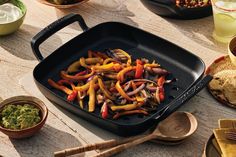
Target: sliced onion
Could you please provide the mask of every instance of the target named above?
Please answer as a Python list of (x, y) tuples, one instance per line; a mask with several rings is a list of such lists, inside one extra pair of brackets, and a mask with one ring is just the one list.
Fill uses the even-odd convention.
[(149, 91), (154, 92), (157, 90), (157, 87), (153, 86), (146, 86), (146, 87)]
[(159, 75), (166, 75), (170, 73), (166, 70), (161, 68), (152, 68), (152, 72)]
[(132, 80), (131, 80), (125, 83), (125, 85), (130, 82), (132, 81), (135, 82), (149, 82), (154, 84), (157, 85), (157, 83), (151, 80), (145, 79), (134, 79)]
[(140, 85), (137, 89), (136, 89), (133, 91), (127, 93), (128, 96), (131, 96), (136, 94), (140, 91), (145, 87), (145, 84)]

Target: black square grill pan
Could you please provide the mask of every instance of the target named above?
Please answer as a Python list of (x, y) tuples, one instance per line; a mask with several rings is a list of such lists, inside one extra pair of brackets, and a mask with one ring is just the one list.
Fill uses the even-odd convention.
[[(34, 69), (33, 74), (35, 82), (40, 91), (50, 100), (64, 108), (83, 118), (100, 127), (101, 127), (121, 136), (128, 136), (138, 134), (143, 132), (173, 112), (187, 100), (203, 88), (211, 79), (209, 76), (202, 79), (205, 69), (205, 65), (201, 59), (187, 51), (161, 38), (139, 29), (122, 23), (114, 22), (109, 22), (100, 24), (92, 28), (88, 28), (81, 16), (77, 14), (69, 14), (53, 23), (45, 28), (34, 37), (31, 42), (32, 49), (35, 55), (40, 62)], [(165, 87), (166, 95), (166, 99), (163, 103), (159, 105), (156, 112), (147, 116), (134, 115), (121, 118), (116, 120), (108, 119), (104, 119), (100, 116), (100, 112), (99, 108), (96, 108), (94, 113), (90, 113), (85, 110), (80, 109), (79, 105), (67, 101), (65, 94), (50, 87), (47, 81), (49, 77), (55, 80), (59, 80), (59, 73), (62, 69), (66, 69), (71, 63), (77, 60), (81, 57), (87, 56), (87, 51), (92, 50), (101, 51), (108, 48), (119, 48), (128, 52), (134, 59), (143, 57), (151, 60), (155, 60), (171, 73), (168, 79), (175, 79), (176, 81)], [(78, 22), (84, 32), (72, 39), (45, 58), (41, 54), (38, 47), (49, 37), (61, 29), (74, 22)]]

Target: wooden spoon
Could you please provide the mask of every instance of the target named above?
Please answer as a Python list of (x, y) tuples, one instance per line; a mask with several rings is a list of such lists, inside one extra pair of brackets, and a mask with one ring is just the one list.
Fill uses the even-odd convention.
[(96, 143), (94, 144), (81, 147), (78, 147), (67, 149), (53, 153), (55, 157), (62, 157), (67, 156), (92, 150), (99, 149), (111, 148), (111, 149), (105, 151), (95, 156), (98, 157), (105, 157), (110, 156), (129, 148), (129, 147), (134, 146), (143, 142), (155, 139), (159, 139), (163, 141), (167, 141), (171, 142), (176, 141), (176, 142), (181, 141), (186, 138), (190, 136), (196, 131), (197, 127), (197, 121), (195, 117), (191, 114), (186, 112), (175, 112), (161, 122), (159, 124), (154, 131), (150, 134), (146, 135), (142, 135), (129, 138), (119, 141), (115, 140), (111, 140), (100, 143)]

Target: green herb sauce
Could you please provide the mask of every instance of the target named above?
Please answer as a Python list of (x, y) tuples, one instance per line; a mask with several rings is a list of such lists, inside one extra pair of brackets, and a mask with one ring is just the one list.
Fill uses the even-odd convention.
[(0, 125), (8, 129), (19, 130), (31, 127), (35, 125), (40, 122), (41, 118), (40, 117), (40, 110), (34, 106), (33, 105), (26, 104), (22, 105), (9, 105), (5, 106), (0, 114)]

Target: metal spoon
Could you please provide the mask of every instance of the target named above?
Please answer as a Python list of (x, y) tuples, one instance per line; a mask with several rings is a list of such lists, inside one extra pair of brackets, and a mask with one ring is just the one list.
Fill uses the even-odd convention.
[(143, 143), (143, 142), (155, 139), (156, 140), (158, 139), (163, 141), (174, 142), (181, 141), (192, 135), (196, 130), (197, 128), (197, 121), (195, 117), (190, 113), (186, 112), (174, 112), (174, 113), (158, 124), (158, 125), (154, 131), (150, 134), (146, 135), (136, 136), (119, 141), (115, 140), (112, 140), (100, 143), (97, 143), (81, 147), (78, 147), (67, 149), (53, 153), (55, 157), (63, 157), (92, 150), (99, 149), (112, 148), (110, 149), (105, 151), (95, 156), (96, 157), (105, 157), (110, 156), (129, 148), (136, 145)]

